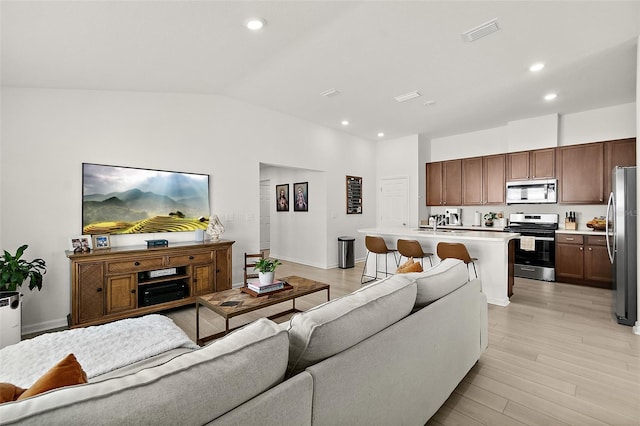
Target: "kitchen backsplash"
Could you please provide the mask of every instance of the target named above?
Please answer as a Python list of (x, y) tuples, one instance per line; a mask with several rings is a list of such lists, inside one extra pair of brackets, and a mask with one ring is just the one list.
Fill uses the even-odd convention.
[(576, 213), (578, 229), (588, 229), (586, 223), (595, 217), (606, 216), (606, 205), (575, 205), (553, 204), (523, 204), (521, 205), (506, 205), (484, 206), (462, 206), (430, 207), (430, 214), (444, 214), (447, 209), (454, 208), (460, 208), (462, 212), (462, 224), (466, 226), (473, 225), (475, 212), (478, 211), (483, 215), (489, 212), (502, 212), (507, 219), (510, 213), (522, 212), (527, 213), (557, 213), (559, 216), (559, 228), (563, 230), (565, 223), (565, 213), (571, 211)]

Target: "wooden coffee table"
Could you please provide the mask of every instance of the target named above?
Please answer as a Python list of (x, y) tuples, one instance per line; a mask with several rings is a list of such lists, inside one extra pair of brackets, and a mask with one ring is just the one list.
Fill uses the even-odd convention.
[[(201, 345), (208, 341), (221, 337), (230, 332), (229, 323), (230, 318), (273, 305), (287, 301), (292, 300), (293, 305), (291, 309), (266, 317), (272, 319), (291, 313), (300, 312), (295, 306), (295, 299), (299, 297), (325, 290), (327, 291), (327, 301), (330, 301), (330, 285), (298, 276), (289, 276), (278, 279), (291, 285), (292, 289), (255, 297), (243, 292), (239, 288), (218, 292), (196, 297), (196, 343)], [(199, 311), (200, 305), (209, 309), (225, 319), (225, 331), (200, 338), (199, 333)]]

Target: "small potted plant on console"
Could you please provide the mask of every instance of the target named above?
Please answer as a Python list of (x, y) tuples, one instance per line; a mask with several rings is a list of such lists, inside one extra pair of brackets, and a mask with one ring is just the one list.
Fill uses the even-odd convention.
[(259, 280), (261, 284), (270, 284), (274, 282), (275, 268), (282, 263), (277, 259), (261, 259), (256, 262), (254, 269), (258, 270)]

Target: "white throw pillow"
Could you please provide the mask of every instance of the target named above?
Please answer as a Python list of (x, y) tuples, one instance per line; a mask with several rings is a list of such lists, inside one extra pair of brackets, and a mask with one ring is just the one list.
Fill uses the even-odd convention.
[(346, 296), (332, 300), (309, 310), (295, 315), (290, 321), (289, 334), (290, 341), (288, 375), (291, 376), (322, 360), (347, 349), (405, 317), (410, 313), (415, 303), (416, 293), (415, 281), (403, 275), (395, 275), (384, 280), (364, 287)]
[(419, 309), (433, 302), (450, 293), (468, 282), (468, 273), (467, 266), (459, 259), (448, 258), (443, 260), (437, 265), (421, 273), (411, 273), (405, 274), (408, 278), (416, 280), (417, 286), (417, 292), (415, 308)]

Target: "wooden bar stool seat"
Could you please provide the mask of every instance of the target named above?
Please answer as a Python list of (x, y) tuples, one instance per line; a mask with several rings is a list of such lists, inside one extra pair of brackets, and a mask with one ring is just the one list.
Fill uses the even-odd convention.
[(417, 240), (412, 240), (398, 239), (397, 244), (397, 250), (400, 255), (400, 259), (399, 263), (401, 263), (403, 257), (409, 258), (420, 259), (421, 265), (424, 269), (423, 258), (427, 257), (432, 267), (433, 265), (431, 257), (434, 254), (429, 252), (424, 252), (422, 247)]
[[(397, 267), (398, 261), (396, 254), (397, 250), (388, 248), (383, 238), (376, 236), (371, 236), (367, 235), (365, 238), (365, 245), (368, 251), (366, 256), (360, 283), (363, 284), (376, 280), (379, 272), (385, 272), (385, 277), (394, 273), (388, 273), (388, 262), (387, 255), (391, 253), (394, 255), (394, 259)], [(366, 271), (368, 259), (371, 253), (375, 254), (376, 260), (375, 276), (366, 275)], [(384, 255), (385, 259), (385, 270), (383, 271), (378, 269), (378, 255)], [(372, 278), (370, 279), (365, 281), (365, 278)]]
[(478, 278), (475, 262), (479, 259), (471, 257), (465, 245), (461, 243), (455, 243), (439, 242), (437, 245), (437, 254), (440, 259), (453, 258), (460, 259), (466, 264), (467, 268), (470, 263), (473, 265), (475, 277)]

